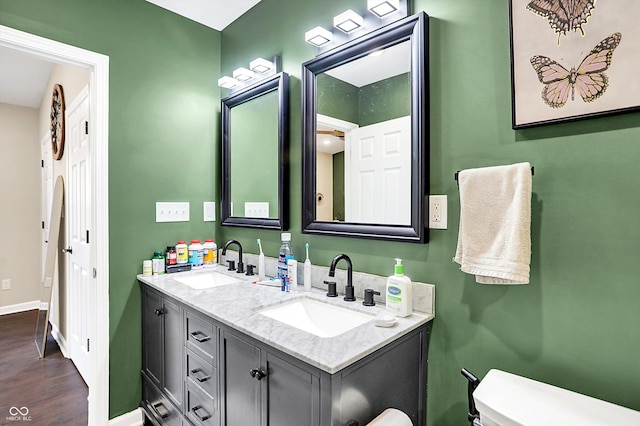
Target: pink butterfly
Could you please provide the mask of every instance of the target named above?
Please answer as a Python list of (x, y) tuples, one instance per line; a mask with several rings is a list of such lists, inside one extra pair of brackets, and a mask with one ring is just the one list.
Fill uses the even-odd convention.
[(557, 62), (545, 56), (536, 55), (529, 59), (538, 76), (539, 81), (545, 85), (542, 91), (542, 98), (547, 105), (554, 108), (559, 108), (565, 105), (568, 99), (569, 92), (571, 92), (571, 97), (573, 101), (576, 88), (584, 102), (591, 102), (600, 97), (605, 91), (608, 85), (608, 78), (604, 73), (610, 66), (614, 49), (620, 44), (622, 33), (614, 33), (597, 44), (582, 61), (576, 70), (573, 66), (570, 71)]
[(548, 19), (550, 25), (554, 31), (558, 33), (558, 44), (560, 35), (566, 35), (567, 31), (574, 30), (579, 30), (584, 37), (584, 32), (581, 26), (586, 23), (591, 14), (591, 10), (595, 7), (596, 0), (533, 0), (527, 5), (527, 9), (539, 15)]

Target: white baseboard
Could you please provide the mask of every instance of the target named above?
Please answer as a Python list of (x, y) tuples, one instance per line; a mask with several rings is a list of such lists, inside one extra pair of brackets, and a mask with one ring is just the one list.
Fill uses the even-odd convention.
[(38, 309), (40, 304), (40, 300), (35, 300), (33, 301), (25, 302), (17, 304), (6, 306), (0, 307), (0, 315), (4, 315), (37, 309)]
[(59, 347), (62, 354), (65, 358), (69, 358), (66, 341), (64, 337), (60, 332), (58, 328), (55, 324), (51, 323), (50, 323), (52, 328), (51, 329), (51, 334), (58, 344)]
[(139, 426), (143, 425), (144, 421), (144, 417), (143, 410), (139, 407), (134, 410), (130, 412), (124, 414), (110, 420), (108, 424), (110, 426)]

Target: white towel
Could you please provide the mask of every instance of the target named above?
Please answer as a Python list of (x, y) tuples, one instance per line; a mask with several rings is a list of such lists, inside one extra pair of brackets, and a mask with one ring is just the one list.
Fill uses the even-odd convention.
[(458, 242), (454, 261), (460, 264), (463, 272), (476, 275), (476, 282), (486, 284), (529, 284), (531, 248), (531, 195), (532, 181), (530, 163), (519, 163), (512, 165), (462, 170), (458, 176), (461, 209)]

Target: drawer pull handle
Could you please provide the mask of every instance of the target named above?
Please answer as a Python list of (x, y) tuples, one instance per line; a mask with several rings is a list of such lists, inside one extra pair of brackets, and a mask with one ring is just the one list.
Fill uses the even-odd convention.
[(208, 375), (198, 375), (199, 372), (202, 372), (202, 370), (198, 368), (190, 371), (191, 375), (200, 382), (204, 382), (210, 379), (211, 377)]
[(256, 378), (254, 379), (260, 380), (268, 375), (262, 370), (258, 369), (251, 369), (250, 372), (251, 377)]
[(164, 406), (163, 402), (158, 402), (156, 403), (151, 405), (151, 406), (157, 417), (164, 419), (168, 417), (170, 413), (168, 411)]
[(207, 341), (210, 340), (210, 336), (207, 335), (200, 331), (196, 331), (190, 333), (193, 338), (199, 342), (202, 343)]
[[(191, 410), (196, 417), (201, 421), (203, 422), (210, 418), (211, 416), (210, 414), (206, 412), (202, 406), (198, 405), (193, 407), (192, 406)], [(203, 411), (204, 415), (199, 414), (198, 410), (199, 411)]]

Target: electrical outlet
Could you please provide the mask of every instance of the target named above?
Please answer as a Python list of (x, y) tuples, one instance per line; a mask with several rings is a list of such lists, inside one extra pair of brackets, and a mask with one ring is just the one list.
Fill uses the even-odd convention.
[(447, 229), (447, 195), (430, 195), (429, 198), (429, 229)]
[(3, 279), (2, 282), (2, 290), (10, 290), (11, 288), (11, 280), (9, 279)]
[(203, 205), (203, 214), (204, 220), (205, 222), (214, 221), (216, 220), (216, 214), (215, 209), (216, 203), (214, 202), (204, 202)]
[(189, 202), (156, 202), (156, 222), (189, 222)]

